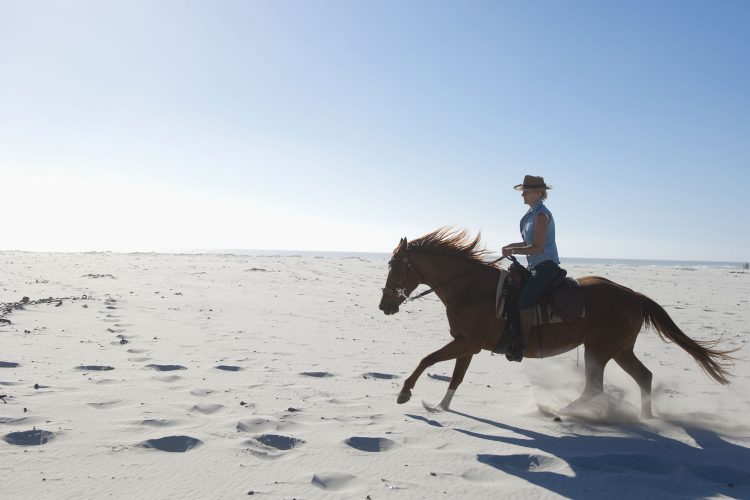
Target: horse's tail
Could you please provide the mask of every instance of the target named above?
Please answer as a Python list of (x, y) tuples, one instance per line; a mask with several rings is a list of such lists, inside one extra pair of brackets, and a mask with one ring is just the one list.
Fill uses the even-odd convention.
[(663, 308), (657, 303), (644, 295), (641, 295), (646, 327), (652, 327), (665, 342), (674, 342), (692, 356), (706, 374), (716, 382), (724, 385), (729, 383), (732, 375), (729, 370), (734, 364), (734, 359), (730, 354), (739, 349), (727, 350), (720, 350), (715, 348), (722, 338), (711, 341), (695, 341), (682, 332)]

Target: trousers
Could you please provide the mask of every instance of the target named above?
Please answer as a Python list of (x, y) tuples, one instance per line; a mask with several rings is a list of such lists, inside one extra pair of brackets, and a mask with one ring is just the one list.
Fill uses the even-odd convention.
[(551, 286), (560, 271), (559, 266), (554, 261), (548, 260), (537, 265), (531, 270), (531, 275), (520, 294), (518, 304), (518, 309), (521, 310), (529, 308), (536, 304), (541, 297)]

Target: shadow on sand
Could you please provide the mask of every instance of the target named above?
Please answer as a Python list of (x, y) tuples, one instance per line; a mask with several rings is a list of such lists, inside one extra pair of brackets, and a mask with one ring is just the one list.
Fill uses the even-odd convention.
[(750, 449), (724, 440), (712, 431), (676, 422), (669, 422), (683, 429), (696, 442), (695, 447), (635, 426), (616, 426), (617, 436), (576, 434), (560, 436), (549, 435), (450, 410), (450, 412), (514, 434), (510, 436), (484, 434), (456, 428), (458, 432), (480, 439), (526, 447), (530, 453), (509, 455), (479, 454), (476, 461), (506, 473), (513, 475), (556, 494), (571, 498), (666, 498), (702, 498), (720, 495), (736, 498), (750, 498)]

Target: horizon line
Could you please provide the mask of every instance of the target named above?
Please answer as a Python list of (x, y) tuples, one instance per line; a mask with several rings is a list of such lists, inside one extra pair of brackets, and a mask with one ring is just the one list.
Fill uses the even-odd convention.
[[(253, 252), (284, 253), (286, 257), (302, 254), (312, 255), (327, 254), (341, 254), (353, 256), (360, 255), (368, 255), (387, 256), (393, 252), (375, 251), (328, 250), (272, 249), (234, 248), (214, 248), (212, 249), (186, 249), (164, 250), (134, 250), (130, 251), (116, 250), (36, 250), (0, 249), (0, 253), (14, 252), (23, 253), (77, 254), (91, 254), (106, 253), (127, 255), (140, 254), (187, 255), (243, 255), (234, 252)], [(567, 256), (560, 259), (564, 263), (566, 259), (600, 261), (621, 261), (654, 262), (697, 263), (714, 263), (744, 265), (750, 261), (706, 260), (678, 258), (672, 259), (656, 258), (606, 257), (585, 257)], [(273, 256), (264, 254), (259, 256)], [(500, 255), (493, 253), (490, 255)]]

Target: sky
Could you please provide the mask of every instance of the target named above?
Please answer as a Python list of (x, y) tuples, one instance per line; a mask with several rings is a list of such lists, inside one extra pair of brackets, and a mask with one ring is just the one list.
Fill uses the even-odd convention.
[(554, 214), (560, 256), (750, 262), (750, 224), (745, 205), (750, 176), (750, 3), (744, 1), (350, 1), (139, 1), (0, 1), (0, 249), (38, 251), (172, 251), (202, 249), (256, 249), (391, 252), (401, 237), (413, 239), (444, 225), (479, 233), (490, 250), (519, 240), (518, 223), (526, 208), (514, 187), (526, 174), (541, 175), (553, 186), (546, 204)]

